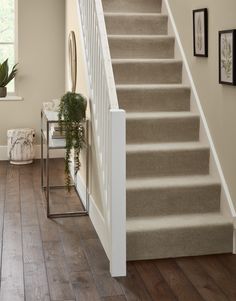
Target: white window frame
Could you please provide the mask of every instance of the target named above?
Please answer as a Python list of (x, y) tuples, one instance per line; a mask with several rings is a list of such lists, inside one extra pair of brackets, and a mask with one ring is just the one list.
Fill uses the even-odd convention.
[[(14, 0), (14, 41), (12, 42), (0, 42), (1, 45), (13, 45), (14, 47), (14, 57), (15, 63), (18, 63), (18, 0)], [(12, 92), (8, 92), (7, 96), (16, 96), (17, 94), (17, 75), (14, 80), (14, 91)]]

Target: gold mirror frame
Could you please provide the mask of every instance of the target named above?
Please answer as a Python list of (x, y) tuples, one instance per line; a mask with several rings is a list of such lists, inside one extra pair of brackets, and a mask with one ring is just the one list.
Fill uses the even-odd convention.
[(69, 70), (71, 85), (71, 90), (74, 94), (76, 92), (77, 74), (77, 52), (76, 41), (75, 32), (73, 31), (72, 30), (69, 34), (68, 42), (68, 46), (69, 64)]

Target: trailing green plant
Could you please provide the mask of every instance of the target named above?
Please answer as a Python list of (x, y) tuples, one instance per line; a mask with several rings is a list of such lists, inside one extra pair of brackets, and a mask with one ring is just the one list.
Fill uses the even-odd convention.
[(17, 67), (16, 69), (17, 64), (14, 65), (9, 75), (9, 72), (8, 59), (1, 64), (0, 62), (0, 87), (6, 87), (9, 82), (16, 76), (17, 72)]
[(76, 174), (81, 167), (80, 158), (80, 152), (84, 145), (85, 141), (85, 134), (84, 123), (86, 116), (87, 99), (80, 94), (71, 92), (68, 92), (61, 98), (58, 115), (60, 131), (65, 133), (66, 148), (65, 161), (65, 180), (68, 191), (70, 191), (71, 180), (69, 167), (71, 151), (74, 148), (75, 169)]

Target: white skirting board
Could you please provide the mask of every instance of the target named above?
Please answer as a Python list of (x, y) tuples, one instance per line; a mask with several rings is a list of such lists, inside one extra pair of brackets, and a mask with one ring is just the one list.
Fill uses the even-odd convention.
[(236, 218), (234, 218), (234, 233), (233, 248), (233, 253), (236, 254)]
[[(63, 158), (65, 153), (65, 151), (60, 149), (50, 150), (50, 158)], [(0, 161), (4, 161), (8, 160), (7, 147), (6, 145), (1, 145), (0, 148)], [(41, 157), (41, 146), (39, 145), (35, 145), (35, 159), (40, 159)]]
[[(108, 258), (109, 258), (108, 237), (106, 226), (106, 224), (103, 216), (96, 204), (95, 200), (93, 198), (90, 194), (88, 194), (89, 208), (88, 207), (89, 216), (94, 227), (98, 235), (101, 242), (106, 253)], [(84, 204), (85, 207), (86, 201), (86, 187), (84, 182), (82, 178), (79, 173), (77, 173), (76, 180), (76, 188), (83, 204)]]

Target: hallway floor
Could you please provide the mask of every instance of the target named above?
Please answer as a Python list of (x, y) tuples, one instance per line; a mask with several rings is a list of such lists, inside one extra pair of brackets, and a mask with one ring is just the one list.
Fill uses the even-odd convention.
[[(109, 273), (109, 263), (93, 227), (88, 217), (72, 218), (50, 220), (46, 218), (44, 205), (40, 187), (40, 162), (36, 161), (32, 166), (12, 166), (5, 162), (0, 162), (0, 235), (1, 243), (0, 247), (1, 263), (1, 301), (70, 301), (74, 300), (85, 301), (166, 301), (173, 300), (188, 301), (209, 300), (213, 301), (236, 300), (236, 256), (230, 254), (189, 258), (185, 258), (128, 263), (128, 277), (112, 279)], [(57, 200), (54, 204), (58, 210), (65, 210), (67, 205), (58, 194)], [(54, 172), (63, 179), (63, 169), (58, 162), (53, 160)], [(68, 198), (74, 209), (77, 205), (73, 195)]]

